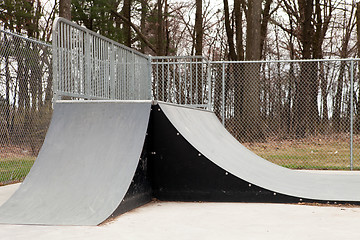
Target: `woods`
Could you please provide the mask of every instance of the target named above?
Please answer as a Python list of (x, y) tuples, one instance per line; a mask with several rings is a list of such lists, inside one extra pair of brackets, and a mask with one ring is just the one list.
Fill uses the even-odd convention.
[[(13, 144), (19, 146), (23, 145), (27, 147), (29, 154), (36, 154), (39, 150), (46, 132), (51, 113), (52, 90), (51, 61), (51, 49), (50, 45), (44, 44), (40, 44), (36, 41), (27, 40), (4, 32), (0, 32), (0, 125), (0, 144), (5, 145)], [(56, 6), (49, 4), (49, 2), (13, 0), (0, 1), (0, 29), (24, 35), (30, 38), (48, 42), (51, 41), (51, 33), (53, 21), (57, 15)]]
[(226, 0), (221, 1), (200, 0), (189, 2), (162, 0), (66, 0), (41, 2), (40, 0), (25, 1), (19, 0), (2, 0), (0, 4), (0, 28), (12, 31), (45, 41), (50, 42), (53, 21), (56, 16), (62, 16), (127, 46), (137, 49), (146, 54), (161, 56), (201, 55), (213, 61), (229, 60), (236, 61), (248, 60), (291, 59), (316, 59), (340, 57), (357, 57), (357, 20), (356, 15), (357, 5), (356, 1), (300, 0), (295, 1), (283, 0)]
[[(198, 0), (190, 2), (162, 0), (79, 0), (41, 1), (3, 0), (0, 4), (0, 29), (8, 30), (50, 43), (52, 39), (51, 32), (55, 16), (62, 16), (100, 34), (146, 54), (154, 56), (200, 56), (212, 61), (237, 61), (223, 64), (213, 63), (209, 72), (202, 58), (194, 58), (195, 63), (191, 69), (187, 66), (186, 74), (191, 74), (193, 82), (189, 85), (174, 81), (175, 65), (166, 65), (173, 60), (155, 60), (162, 63), (158, 68), (168, 69), (161, 74), (168, 79), (153, 87), (153, 96), (167, 96), (167, 101), (176, 101), (164, 93), (172, 84), (180, 99), (197, 102), (207, 90), (207, 79), (211, 78), (213, 109), (238, 139), (247, 142), (264, 141), (271, 136), (302, 139), (308, 136), (327, 133), (343, 133), (348, 131), (350, 114), (350, 95), (354, 97), (355, 130), (360, 132), (359, 74), (357, 61), (352, 69), (349, 61), (329, 62), (316, 61), (294, 62), (274, 62), (278, 60), (297, 60), (359, 58), (359, 4), (354, 1), (302, 0), (293, 1), (285, 0), (225, 0), (221, 1)], [(30, 119), (29, 114), (46, 106), (51, 98), (51, 60), (45, 60), (46, 51), (30, 44), (11, 42), (11, 46), (16, 49), (17, 45), (30, 50), (43, 63), (39, 65), (31, 65), (31, 61), (26, 57), (10, 53), (2, 55), (1, 73), (2, 89), (0, 93), (5, 106), (4, 114), (7, 127), (11, 123), (10, 116), (12, 111), (24, 112), (24, 119)], [(45, 79), (35, 75), (46, 68), (48, 72), (45, 80), (48, 84), (39, 83)], [(354, 89), (351, 93), (349, 78), (352, 73), (354, 78)], [(8, 40), (4, 36), (1, 47), (5, 47)], [(198, 91), (190, 96), (189, 88)], [(16, 77), (9, 77), (11, 72), (17, 72)], [(17, 64), (9, 65), (10, 57)], [(16, 96), (9, 93), (17, 91)]]

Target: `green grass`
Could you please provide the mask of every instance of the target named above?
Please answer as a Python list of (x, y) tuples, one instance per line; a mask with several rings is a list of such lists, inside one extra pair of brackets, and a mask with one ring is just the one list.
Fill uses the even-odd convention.
[(35, 160), (35, 157), (30, 157), (26, 156), (28, 157), (8, 158), (0, 159), (0, 184), (7, 184), (9, 183), (22, 181), (29, 172)]
[[(304, 165), (299, 164), (283, 164), (279, 165), (288, 168), (294, 169), (298, 169), (305, 170), (303, 169), (310, 170), (349, 170), (349, 167), (345, 167), (327, 166), (326, 165), (322, 166)], [(353, 167), (353, 170), (360, 170), (360, 167)]]
[[(312, 150), (304, 151), (306, 150), (286, 149), (290, 152), (279, 153), (275, 154), (271, 152), (257, 151), (253, 151), (258, 155), (267, 160), (274, 163), (285, 167), (297, 169), (329, 169), (348, 170), (350, 167), (350, 152), (343, 150), (339, 150), (336, 155), (325, 151), (319, 150), (317, 154)], [(360, 169), (359, 162), (355, 162), (354, 169)], [(354, 159), (358, 159), (355, 154)]]
[[(243, 144), (249, 149), (261, 157), (281, 166), (294, 169), (317, 169), (340, 170), (350, 170), (350, 147), (348, 138), (346, 137), (330, 138), (320, 138), (322, 137), (303, 139), (298, 141), (294, 140), (274, 140), (263, 143), (255, 143)], [(353, 170), (360, 170), (360, 140), (358, 137), (354, 143), (353, 160)]]
[[(312, 137), (300, 140), (268, 140), (263, 143), (245, 143), (244, 145), (256, 154), (269, 161), (284, 167), (295, 169), (316, 169), (339, 170), (349, 170), (350, 166), (350, 149), (348, 136), (344, 135), (332, 135), (334, 136)], [(0, 185), (22, 181), (31, 169), (36, 157), (22, 154), (22, 149), (11, 147), (3, 150), (0, 159)], [(354, 137), (354, 155), (353, 170), (360, 170), (360, 134)]]

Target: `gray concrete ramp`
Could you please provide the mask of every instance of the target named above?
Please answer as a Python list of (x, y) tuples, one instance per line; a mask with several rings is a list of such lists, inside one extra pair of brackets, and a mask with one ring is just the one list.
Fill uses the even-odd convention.
[(209, 160), (238, 178), (265, 189), (286, 195), (295, 197), (315, 200), (334, 201), (360, 201), (360, 176), (345, 173), (327, 174), (315, 173), (292, 170), (281, 167), (263, 159), (252, 152), (239, 143), (236, 139), (231, 136), (221, 124), (213, 112), (207, 111), (163, 103), (159, 103), (161, 109), (172, 124), (181, 135), (200, 153), (199, 156), (203, 155)]
[(106, 102), (88, 101), (78, 101), (76, 102), (61, 102), (56, 104), (51, 123), (44, 144), (32, 169), (21, 186), (7, 202), (0, 207), (0, 223), (13, 224), (79, 225), (97, 225), (109, 217), (119, 205), (123, 199), (131, 183), (141, 155), (148, 125), (151, 106), (151, 102), (128, 102), (110, 101)]

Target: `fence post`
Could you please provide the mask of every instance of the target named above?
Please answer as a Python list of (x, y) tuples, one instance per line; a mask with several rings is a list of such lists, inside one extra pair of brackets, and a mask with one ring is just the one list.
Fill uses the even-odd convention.
[(350, 64), (350, 103), (350, 170), (353, 170), (353, 95), (354, 83), (353, 79), (354, 71), (354, 61), (355, 60), (351, 59)]
[(149, 97), (148, 95), (147, 99), (154, 100), (155, 100), (153, 95), (152, 97), (152, 58), (150, 54), (148, 57), (148, 63), (147, 61), (148, 67), (148, 81), (147, 81), (149, 88), (148, 86), (148, 91)]
[(207, 70), (208, 86), (208, 110), (211, 110), (212, 100), (212, 92), (211, 75), (211, 62), (209, 61), (207, 61), (208, 66)]

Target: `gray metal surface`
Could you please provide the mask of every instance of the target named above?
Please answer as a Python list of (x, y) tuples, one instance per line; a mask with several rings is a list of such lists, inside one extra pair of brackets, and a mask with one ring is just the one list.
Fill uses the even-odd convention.
[(158, 103), (165, 114), (181, 135), (201, 153), (220, 167), (240, 178), (251, 183), (277, 193), (285, 194), (301, 198), (330, 201), (360, 201), (360, 176), (345, 173), (327, 174), (297, 171), (284, 168), (269, 162), (250, 151), (242, 145), (225, 130), (217, 118), (214, 113), (208, 111), (188, 108), (164, 103)]
[(29, 174), (19, 189), (5, 204), (0, 207), (0, 223), (19, 224), (79, 225), (97, 225), (110, 216), (120, 203), (128, 189), (136, 169), (143, 146), (148, 125), (151, 102), (130, 102), (118, 101), (96, 102), (77, 101), (79, 102), (61, 102), (56, 103), (52, 121), (42, 148), (34, 165)]

